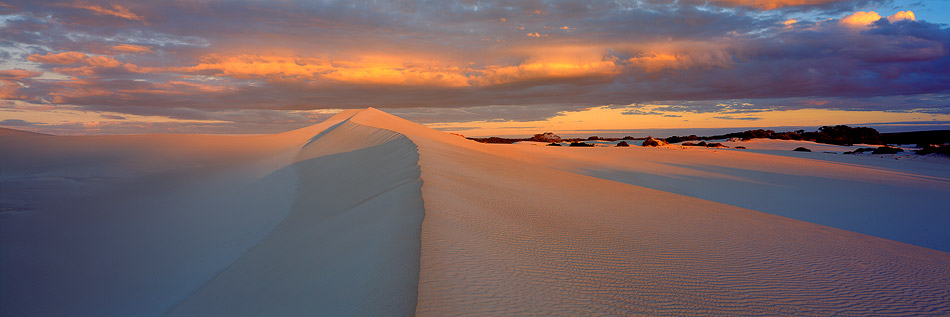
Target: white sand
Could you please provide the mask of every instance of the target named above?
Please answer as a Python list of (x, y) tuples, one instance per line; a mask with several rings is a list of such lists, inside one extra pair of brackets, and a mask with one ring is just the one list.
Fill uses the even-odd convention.
[[(780, 156), (737, 150), (680, 150), (673, 148), (564, 148), (523, 145), (486, 145), (438, 132), (372, 109), (344, 112), (319, 125), (278, 135), (251, 137), (176, 136), (48, 137), (0, 137), (1, 186), (0, 243), (0, 314), (5, 315), (357, 315), (540, 314), (785, 314), (789, 315), (950, 314), (950, 253), (769, 214), (809, 214), (809, 208), (836, 215), (836, 227), (893, 226), (897, 215), (918, 211), (906, 223), (924, 228), (950, 225), (943, 211), (934, 209), (944, 198), (914, 196), (913, 190), (945, 195), (948, 182), (945, 170), (909, 165), (886, 167), (792, 156)], [(885, 194), (925, 211), (878, 206)], [(830, 193), (810, 198), (799, 195)]]
[(834, 145), (819, 145), (809, 142), (762, 139), (741, 143), (750, 148), (745, 150), (671, 146), (656, 148), (575, 148), (495, 145), (506, 156), (533, 164), (722, 203), (859, 232), (950, 252), (950, 213), (940, 207), (947, 205), (950, 194), (950, 159), (935, 157), (895, 160), (891, 154), (886, 158), (813, 152), (807, 153), (790, 151), (799, 146), (834, 149)]

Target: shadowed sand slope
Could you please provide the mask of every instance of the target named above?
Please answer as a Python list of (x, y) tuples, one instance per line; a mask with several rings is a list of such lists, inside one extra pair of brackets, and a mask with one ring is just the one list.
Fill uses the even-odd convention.
[[(0, 216), (0, 315), (446, 315), (629, 314), (708, 315), (831, 315), (950, 314), (950, 253), (943, 252), (638, 185), (608, 179), (613, 164), (589, 174), (574, 157), (552, 162), (535, 159), (546, 154), (481, 144), (424, 127), (373, 109), (344, 112), (319, 125), (281, 134), (255, 137), (149, 136), (1, 138), (0, 204), (7, 208)], [(753, 156), (748, 163), (765, 164), (766, 156)], [(687, 171), (650, 163), (673, 174)], [(904, 177), (902, 182), (927, 184), (919, 178)], [(716, 175), (728, 179), (746, 179), (744, 175)], [(847, 173), (824, 176), (854, 180)]]
[(170, 315), (305, 315), (310, 312), (332, 315), (357, 315), (412, 314), (416, 301), (420, 228), (424, 212), (421, 199), (418, 158), (414, 144), (405, 137), (390, 131), (344, 122), (325, 131), (306, 144), (301, 150), (294, 165), (300, 177), (295, 201), (289, 215), (271, 234), (173, 310)]
[(264, 315), (318, 312), (345, 314), (412, 313), (416, 302), (420, 227), (423, 215), (416, 147), (394, 132), (344, 123), (356, 111), (347, 111), (315, 126), (276, 135), (244, 137), (233, 136), (163, 135), (0, 139), (0, 206), (7, 207), (0, 216), (0, 315), (157, 315), (169, 312), (194, 315)]

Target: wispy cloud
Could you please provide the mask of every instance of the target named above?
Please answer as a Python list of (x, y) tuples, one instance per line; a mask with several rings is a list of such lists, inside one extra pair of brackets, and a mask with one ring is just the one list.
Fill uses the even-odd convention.
[(127, 8), (118, 4), (104, 5), (81, 2), (77, 2), (75, 3), (65, 3), (61, 5), (65, 6), (82, 9), (90, 11), (95, 14), (100, 15), (111, 16), (129, 20), (139, 21), (146, 25), (149, 25), (143, 17), (134, 13)]

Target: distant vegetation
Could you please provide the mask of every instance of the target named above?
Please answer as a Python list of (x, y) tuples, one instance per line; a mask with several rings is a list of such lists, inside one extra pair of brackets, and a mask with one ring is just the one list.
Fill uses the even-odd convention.
[(468, 138), (468, 139), (483, 143), (490, 143), (511, 144), (517, 142), (530, 140), (528, 139), (503, 138), (497, 137), (489, 137), (487, 138)]
[(851, 127), (844, 125), (839, 125), (835, 126), (826, 126), (820, 127), (818, 131), (812, 132), (807, 132), (800, 130), (789, 132), (776, 132), (772, 130), (759, 129), (719, 135), (700, 137), (695, 135), (685, 136), (675, 136), (667, 138), (666, 141), (672, 143), (677, 143), (687, 141), (725, 139), (737, 138), (744, 140), (759, 138), (814, 141), (813, 142), (840, 145), (851, 145), (859, 143), (872, 144), (883, 144), (883, 136), (879, 132), (872, 128), (864, 127)]
[(921, 149), (915, 152), (918, 154), (923, 155), (937, 153), (935, 154), (940, 154), (950, 156), (950, 144), (944, 144), (940, 145), (936, 144), (927, 144), (925, 145), (918, 145), (917, 147)]
[(647, 146), (651, 146), (653, 147), (667, 145), (668, 143), (662, 139), (657, 139), (650, 137), (648, 137), (643, 141), (642, 146), (646, 147)]
[[(635, 138), (631, 136), (627, 136), (620, 138), (608, 138), (596, 136), (564, 139), (551, 132), (540, 133), (528, 138), (503, 138), (499, 137), (477, 138), (467, 138), (472, 140), (484, 143), (498, 143), (509, 144), (521, 141), (548, 142), (550, 146), (560, 146), (559, 142), (571, 142), (569, 146), (594, 146), (582, 141), (593, 141), (644, 140), (643, 146), (658, 146), (667, 143), (681, 143), (685, 146), (726, 147), (722, 144), (705, 142), (711, 140), (734, 139), (749, 140), (759, 138), (812, 141), (818, 143), (841, 145), (868, 144), (876, 145), (895, 144), (899, 145), (908, 144), (914, 144), (921, 149), (915, 152), (921, 154), (937, 154), (950, 155), (950, 130), (924, 131), (893, 133), (880, 133), (875, 129), (867, 127), (851, 127), (844, 124), (834, 126), (821, 126), (817, 131), (807, 132), (803, 130), (784, 132), (778, 132), (771, 130), (760, 129), (710, 136), (674, 136), (666, 138)], [(890, 154), (902, 152), (899, 148), (882, 146), (877, 148), (864, 148), (845, 153), (850, 154), (868, 152), (875, 154)], [(630, 143), (622, 142), (616, 146), (624, 146)], [(735, 147), (742, 149), (746, 147)]]
[(476, 138), (469, 137), (468, 139), (483, 143), (495, 143), (510, 144), (522, 141), (545, 142), (551, 143), (554, 142), (572, 142), (593, 141), (597, 140), (602, 141), (635, 140), (640, 140), (644, 138), (637, 139), (631, 136), (627, 136), (620, 138), (607, 138), (596, 136), (592, 136), (585, 138), (573, 138), (563, 139), (559, 136), (551, 132), (544, 132), (528, 138), (504, 138), (498, 137)]

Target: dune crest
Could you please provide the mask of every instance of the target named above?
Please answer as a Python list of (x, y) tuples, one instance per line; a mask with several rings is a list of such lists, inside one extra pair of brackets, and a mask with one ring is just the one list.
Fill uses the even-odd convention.
[(634, 181), (616, 182), (603, 171), (538, 162), (535, 151), (579, 150), (583, 149), (532, 149), (482, 144), (443, 133), (371, 108), (342, 112), (322, 123), (282, 134), (249, 137), (155, 136), (4, 138), (0, 145), (13, 150), (0, 154), (5, 171), (0, 180), (13, 193), (29, 193), (29, 188), (43, 187), (45, 195), (63, 195), (58, 201), (43, 202), (39, 196), (2, 194), (0, 203), (15, 203), (23, 208), (2, 214), (0, 248), (5, 260), (0, 262), (0, 310), (4, 315), (45, 314), (119, 315), (144, 314), (197, 315), (406, 315), (629, 314), (724, 315), (744, 314), (789, 315), (950, 314), (950, 253), (943, 252), (637, 185)]

